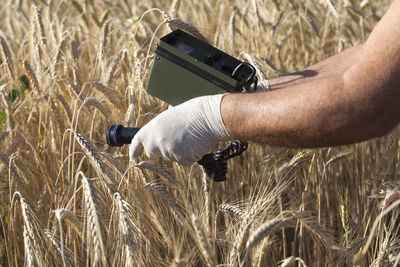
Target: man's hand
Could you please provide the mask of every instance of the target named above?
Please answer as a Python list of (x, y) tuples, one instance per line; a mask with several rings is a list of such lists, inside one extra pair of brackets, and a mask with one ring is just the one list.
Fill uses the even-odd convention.
[(153, 119), (140, 130), (134, 137), (130, 146), (129, 154), (131, 160), (138, 157), (142, 152), (144, 147), (147, 157), (152, 158), (158, 156), (162, 156), (165, 160), (176, 161), (183, 165), (189, 165), (198, 160), (210, 150), (219, 141), (227, 141), (231, 139), (223, 123), (220, 111), (220, 106), (222, 95), (197, 97), (163, 112)]

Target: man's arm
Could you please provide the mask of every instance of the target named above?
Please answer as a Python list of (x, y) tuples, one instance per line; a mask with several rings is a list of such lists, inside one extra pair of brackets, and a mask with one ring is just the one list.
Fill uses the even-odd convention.
[(400, 119), (400, 111), (398, 104), (400, 97), (400, 17), (400, 0), (395, 0), (392, 5), (373, 31), (365, 43), (342, 52), (302, 71), (271, 80), (272, 91), (260, 93), (216, 95), (195, 98), (165, 111), (145, 125), (133, 138), (129, 152), (131, 159), (138, 157), (145, 148), (148, 157), (161, 156), (165, 159), (177, 161), (182, 164), (189, 164), (198, 160), (220, 141), (234, 138), (265, 143), (280, 146), (303, 147), (314, 147), (346, 144), (361, 141), (384, 134), (397, 125)]
[[(387, 12), (362, 46), (356, 47), (356, 55), (351, 56), (351, 60), (338, 55), (331, 59), (332, 63), (339, 62), (338, 67), (328, 63), (316, 65), (325, 70), (324, 74), (311, 77), (296, 79), (289, 76), (285, 76), (271, 82), (272, 91), (258, 94), (233, 94), (225, 95), (221, 104), (221, 110), (222, 118), (228, 132), (232, 137), (243, 140), (248, 140), (282, 146), (303, 147), (314, 147), (346, 144), (361, 141), (386, 134), (391, 129), (397, 125), (400, 119), (400, 110), (398, 106), (400, 98), (400, 0), (395, 0)], [(340, 67), (340, 57), (345, 64)], [(280, 87), (282, 90), (272, 90)]]

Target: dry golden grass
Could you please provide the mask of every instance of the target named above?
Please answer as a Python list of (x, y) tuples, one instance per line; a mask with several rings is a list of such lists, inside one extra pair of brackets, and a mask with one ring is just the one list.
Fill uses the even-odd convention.
[(365, 40), (391, 1), (348, 1), (204, 0), (145, 1), (133, 0), (102, 1), (98, 0), (30, 0), (18, 1), (4, 0), (0, 9), (0, 265), (107, 266), (279, 266), (350, 266), (355, 263), (364, 266), (392, 266), (399, 263), (399, 229), (398, 134), (395, 130), (387, 137), (349, 146), (308, 150), (274, 148), (253, 144), (241, 157), (228, 161), (228, 179), (224, 184), (209, 181), (199, 166), (185, 167), (159, 160), (138, 162), (129, 166), (128, 147), (110, 148), (105, 144), (105, 130), (110, 123), (142, 126), (152, 117), (166, 108), (165, 104), (146, 93), (145, 88), (152, 61), (152, 52), (159, 38), (174, 28), (184, 29), (238, 58), (248, 61), (257, 67), (259, 77), (271, 77), (301, 69)]

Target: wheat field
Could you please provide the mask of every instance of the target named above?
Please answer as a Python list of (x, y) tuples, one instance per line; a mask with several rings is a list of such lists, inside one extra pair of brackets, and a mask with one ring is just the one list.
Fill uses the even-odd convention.
[(391, 1), (355, 0), (333, 1), (245, 0), (145, 0), (3, 0), (0, 12), (0, 265), (5, 266), (361, 266), (396, 266), (400, 261), (398, 216), (400, 200), (400, 184), (398, 180), (398, 135), (395, 129), (386, 137), (348, 146), (316, 149), (288, 149), (251, 143), (249, 149), (241, 156), (228, 161), (228, 180), (223, 183), (212, 183), (199, 165), (183, 167), (175, 163), (143, 158), (129, 164), (128, 146), (117, 148), (108, 147), (105, 141), (105, 132), (108, 125), (142, 126), (157, 114), (166, 109), (167, 105), (146, 93), (145, 88), (151, 67), (154, 47), (161, 37), (177, 27), (206, 40), (220, 49), (257, 67), (259, 79), (270, 78), (304, 68), (356, 44), (364, 42), (389, 5)]

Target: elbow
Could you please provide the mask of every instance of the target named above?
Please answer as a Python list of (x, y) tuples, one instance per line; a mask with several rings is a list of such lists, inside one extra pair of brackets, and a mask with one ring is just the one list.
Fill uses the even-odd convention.
[(388, 115), (384, 113), (385, 114), (378, 114), (375, 118), (371, 120), (367, 127), (370, 129), (366, 130), (370, 133), (370, 138), (377, 138), (382, 137), (386, 135), (395, 128), (398, 124), (398, 120), (395, 119), (392, 115)]
[(379, 128), (376, 133), (376, 137), (381, 137), (386, 135), (396, 127), (398, 123), (397, 121), (391, 120), (382, 119), (382, 120), (380, 123)]
[(360, 79), (355, 78), (354, 73), (345, 73), (343, 77), (346, 91), (350, 97), (353, 114), (357, 119), (353, 120), (354, 125), (360, 125), (359, 129), (362, 129), (362, 133), (359, 133), (363, 140), (385, 136), (399, 124), (400, 120), (400, 111), (397, 106), (398, 106), (399, 89), (397, 85), (391, 82), (384, 81), (380, 82), (373, 79), (369, 81)]

